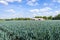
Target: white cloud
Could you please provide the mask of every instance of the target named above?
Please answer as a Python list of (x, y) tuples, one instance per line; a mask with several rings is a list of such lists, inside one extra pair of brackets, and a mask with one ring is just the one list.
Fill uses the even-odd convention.
[(37, 14), (33, 14), (33, 16), (37, 16)]
[(0, 1), (1, 4), (7, 5), (9, 4), (5, 1)]
[(27, 4), (31, 6), (34, 6), (39, 5), (37, 1), (39, 0), (27, 0)]
[(33, 9), (29, 11), (35, 13), (43, 12), (47, 12), (53, 9), (49, 7), (44, 7), (46, 8), (37, 9)]
[(60, 10), (56, 10), (56, 11), (49, 12), (50, 15), (55, 16), (59, 14), (60, 14)]
[(21, 2), (23, 0), (0, 0), (0, 3), (6, 5), (8, 5), (9, 2), (16, 2), (14, 1), (18, 2)]
[(36, 12), (34, 13), (41, 11), (38, 9), (32, 9), (34, 10), (30, 10), (30, 12)]
[(15, 17), (19, 18), (17, 17), (22, 17), (24, 16), (20, 13), (16, 13), (11, 16)]
[(56, 2), (60, 3), (60, 0), (53, 0), (53, 2)]
[(46, 6), (49, 4), (47, 3), (42, 4), (45, 6)]
[(6, 15), (1, 15), (4, 16), (0, 18), (2, 19), (3, 18), (7, 19), (6, 18), (8, 19), (9, 18), (19, 18), (24, 16), (20, 14), (22, 13), (16, 13), (12, 14), (12, 13), (8, 15), (4, 14)]
[(53, 14), (52, 13), (51, 10), (53, 10), (53, 9), (49, 7), (44, 7), (46, 8), (37, 9), (33, 9), (29, 11), (34, 14), (31, 14), (35, 16), (38, 15), (46, 15), (44, 16), (49, 15)]
[(49, 7), (45, 7), (45, 8), (40, 9), (40, 12), (47, 12), (53, 9)]
[(15, 10), (13, 9), (8, 9), (10, 10), (6, 10), (6, 12), (15, 13)]
[(57, 14), (60, 14), (60, 10), (58, 10), (54, 12)]
[(21, 2), (23, 0), (6, 0), (4, 1), (11, 2), (15, 2), (13, 1)]
[(36, 2), (38, 0), (31, 0), (32, 2)]

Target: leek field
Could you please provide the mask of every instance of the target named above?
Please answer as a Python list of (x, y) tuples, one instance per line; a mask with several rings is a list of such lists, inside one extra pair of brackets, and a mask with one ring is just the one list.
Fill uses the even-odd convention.
[(60, 40), (60, 20), (49, 20), (39, 21), (35, 21), (31, 20), (29, 21), (25, 20), (27, 21), (6, 21), (0, 22), (0, 40)]

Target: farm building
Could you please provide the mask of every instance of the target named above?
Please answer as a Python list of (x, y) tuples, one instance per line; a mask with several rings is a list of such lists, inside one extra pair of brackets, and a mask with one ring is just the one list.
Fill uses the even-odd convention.
[(46, 19), (40, 18), (32, 18), (32, 20), (44, 20)]

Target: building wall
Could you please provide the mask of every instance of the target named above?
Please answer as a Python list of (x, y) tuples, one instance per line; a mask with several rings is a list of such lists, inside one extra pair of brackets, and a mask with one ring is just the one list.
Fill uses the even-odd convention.
[(33, 18), (33, 20), (45, 20), (42, 18)]

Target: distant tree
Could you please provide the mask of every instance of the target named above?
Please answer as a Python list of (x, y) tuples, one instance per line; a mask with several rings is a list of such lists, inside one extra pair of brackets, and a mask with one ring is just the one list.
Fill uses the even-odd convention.
[(36, 16), (33, 18), (42, 18), (47, 19), (47, 17), (45, 16)]
[(53, 20), (60, 20), (60, 14), (56, 15), (54, 18), (53, 16)]
[(24, 20), (24, 18), (17, 18), (17, 20)]
[(42, 18), (42, 16), (36, 16), (33, 18)]
[(31, 18), (24, 18), (24, 20), (31, 20)]
[(31, 18), (12, 18), (14, 19), (10, 19), (13, 20), (31, 20)]
[(41, 18), (47, 19), (49, 19), (45, 16), (44, 16)]
[(53, 20), (51, 19), (54, 17), (50, 16), (48, 18), (49, 20)]

